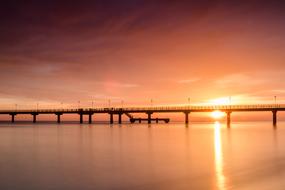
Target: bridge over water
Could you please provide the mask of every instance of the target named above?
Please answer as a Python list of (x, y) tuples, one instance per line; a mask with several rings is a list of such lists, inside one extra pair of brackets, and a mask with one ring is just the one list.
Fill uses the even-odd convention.
[[(231, 113), (236, 112), (272, 112), (272, 117), (273, 125), (276, 126), (277, 122), (277, 111), (285, 111), (285, 104), (257, 104), (255, 105), (217, 105), (189, 106), (178, 106), (142, 107), (111, 108), (90, 108), (68, 109), (56, 109), (16, 110), (0, 110), (0, 114), (9, 115), (11, 116), (11, 122), (15, 122), (15, 116), (22, 114), (28, 114), (33, 116), (33, 122), (35, 123), (37, 120), (37, 116), (41, 114), (53, 114), (57, 116), (57, 122), (60, 123), (61, 121), (61, 115), (66, 114), (79, 114), (79, 122), (83, 124), (83, 116), (88, 114), (88, 122), (92, 124), (92, 116), (95, 114), (107, 114), (111, 117), (109, 118), (110, 124), (114, 124), (114, 115), (118, 115), (118, 123), (121, 124), (122, 122), (122, 115), (126, 115), (131, 123), (137, 122), (147, 121), (149, 124), (153, 121), (157, 122), (161, 121), (168, 122), (171, 120), (168, 118), (153, 118), (151, 114), (158, 113), (181, 113), (185, 115), (185, 123), (188, 124), (189, 122), (189, 114), (192, 112), (211, 112), (219, 110), (226, 113), (227, 117), (227, 125), (230, 126), (231, 120)], [(143, 118), (136, 118), (132, 115), (136, 113), (145, 113), (147, 117)]]

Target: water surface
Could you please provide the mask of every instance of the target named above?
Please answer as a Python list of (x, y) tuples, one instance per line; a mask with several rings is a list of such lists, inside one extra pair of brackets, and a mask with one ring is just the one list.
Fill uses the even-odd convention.
[(246, 123), (234, 123), (230, 129), (219, 123), (194, 123), (187, 126), (183, 124), (125, 124), (121, 125), (95, 124), (90, 125), (68, 124), (0, 124), (0, 189), (23, 190), (42, 189), (53, 189), (57, 190), (70, 189), (159, 189), (211, 189), (215, 190), (240, 189), (258, 190), (263, 189), (284, 189), (285, 185), (285, 123), (279, 122), (277, 129), (273, 128), (270, 122), (250, 122)]

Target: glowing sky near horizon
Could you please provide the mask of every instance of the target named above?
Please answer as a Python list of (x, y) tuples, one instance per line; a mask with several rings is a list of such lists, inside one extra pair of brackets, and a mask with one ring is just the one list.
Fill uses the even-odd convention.
[(38, 102), (42, 105), (72, 105), (76, 106), (79, 100), (82, 105), (89, 105), (92, 100), (99, 106), (106, 104), (109, 98), (113, 104), (120, 105), (123, 99), (125, 105), (148, 105), (153, 98), (154, 104), (187, 104), (189, 96), (192, 103), (214, 103), (220, 100), (227, 101), (228, 97), (232, 96), (232, 103), (273, 103), (273, 97), (277, 96), (278, 103), (285, 103), (285, 4), (281, 1), (259, 1), (255, 0), (241, 1), (144, 1), (140, 0), (106, 1), (82, 1), (74, 3), (70, 1), (54, 1), (13, 1), (1, 2), (0, 13), (0, 107), (8, 107), (16, 104), (24, 106)]

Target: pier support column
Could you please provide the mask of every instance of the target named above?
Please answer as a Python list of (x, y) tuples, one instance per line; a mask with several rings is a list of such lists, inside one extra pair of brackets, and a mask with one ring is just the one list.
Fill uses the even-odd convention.
[(151, 124), (151, 114), (153, 113), (149, 112), (147, 113), (148, 117), (148, 124)]
[(226, 112), (227, 116), (227, 127), (230, 128), (231, 122), (231, 112)]
[(276, 126), (277, 122), (277, 110), (274, 110), (272, 111), (273, 115), (273, 126)]
[(33, 118), (33, 123), (36, 123), (36, 116), (39, 114), (32, 114)]
[(84, 123), (83, 122), (83, 113), (80, 113), (80, 124)]
[(189, 112), (184, 112), (185, 116), (185, 124), (188, 124), (189, 122)]
[(93, 123), (92, 122), (92, 117), (93, 113), (89, 113), (89, 124)]
[(11, 122), (14, 123), (15, 121), (15, 115), (17, 114), (10, 114), (11, 116)]
[(60, 113), (56, 113), (57, 117), (57, 123), (60, 123), (61, 122), (61, 118), (60, 118), (62, 114)]
[(113, 124), (114, 122), (113, 117), (113, 113), (110, 113), (110, 124)]
[(120, 112), (118, 115), (118, 123), (121, 124), (122, 122), (122, 114)]

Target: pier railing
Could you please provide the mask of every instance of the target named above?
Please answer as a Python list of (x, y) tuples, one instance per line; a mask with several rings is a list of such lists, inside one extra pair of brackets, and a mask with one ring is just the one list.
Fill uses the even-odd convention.
[(52, 113), (63, 112), (67, 113), (70, 112), (105, 112), (120, 111), (124, 112), (133, 111), (172, 111), (187, 110), (191, 111), (216, 110), (245, 110), (266, 109), (285, 109), (285, 104), (254, 104), (250, 105), (212, 105), (190, 106), (192, 105), (186, 106), (159, 106), (137, 107), (123, 107), (125, 108), (120, 107), (98, 108), (88, 108), (66, 109), (57, 109), (59, 108), (51, 109), (14, 109), (0, 110), (0, 113), (15, 112), (15, 113), (20, 112), (28, 112), (26, 113), (35, 112), (41, 113), (44, 112), (48, 112)]

